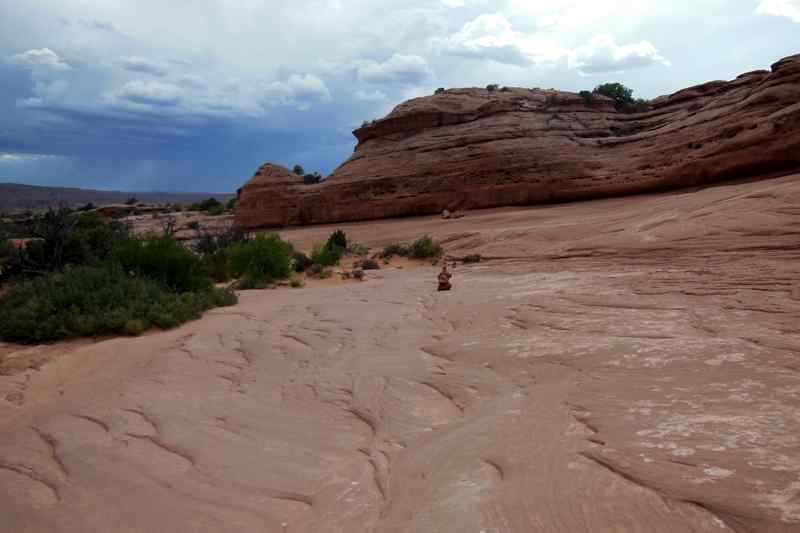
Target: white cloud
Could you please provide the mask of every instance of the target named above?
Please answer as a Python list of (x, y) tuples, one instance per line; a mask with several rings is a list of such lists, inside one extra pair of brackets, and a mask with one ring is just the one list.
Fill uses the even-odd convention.
[(133, 72), (142, 73), (160, 77), (165, 76), (169, 71), (167, 66), (163, 63), (138, 56), (132, 56), (121, 59), (120, 64), (123, 69)]
[(432, 70), (428, 63), (423, 57), (416, 55), (394, 54), (391, 58), (384, 62), (365, 60), (358, 62), (357, 72), (360, 81), (368, 83), (381, 85), (385, 84), (392, 85), (412, 85), (420, 83), (432, 76)]
[(324, 81), (312, 74), (299, 75), (293, 74), (285, 81), (278, 81), (268, 84), (264, 87), (262, 103), (266, 106), (273, 106), (280, 105), (293, 107), (301, 111), (307, 111), (315, 104), (331, 102), (331, 94)]
[(442, 42), (445, 52), (464, 57), (490, 60), (500, 63), (521, 66), (552, 63), (563, 57), (568, 52), (551, 39), (515, 31), (510, 22), (502, 13), (484, 14), (467, 23), (457, 32)]
[(18, 65), (33, 69), (47, 69), (57, 71), (66, 71), (71, 69), (70, 65), (66, 62), (56, 53), (48, 48), (42, 48), (40, 49), (32, 49), (15, 55), (11, 57), (11, 62)]
[(380, 102), (388, 100), (388, 96), (383, 92), (378, 90), (372, 91), (357, 90), (354, 94), (355, 98), (362, 101), (373, 102)]
[(601, 35), (595, 37), (587, 44), (576, 48), (570, 52), (568, 62), (569, 68), (578, 70), (582, 74), (592, 74), (620, 72), (632, 69), (646, 67), (658, 64), (670, 66), (670, 61), (660, 55), (655, 46), (647, 41), (618, 46), (610, 35)]
[(175, 106), (181, 101), (181, 89), (174, 85), (162, 82), (149, 80), (148, 81), (136, 80), (125, 83), (122, 88), (111, 95), (111, 99), (124, 101), (151, 106)]
[(760, 0), (756, 9), (757, 14), (777, 16), (788, 18), (794, 22), (800, 23), (800, 0)]
[(58, 158), (59, 156), (44, 154), (18, 153), (0, 153), (0, 163), (21, 163), (33, 161), (40, 161), (42, 160)]

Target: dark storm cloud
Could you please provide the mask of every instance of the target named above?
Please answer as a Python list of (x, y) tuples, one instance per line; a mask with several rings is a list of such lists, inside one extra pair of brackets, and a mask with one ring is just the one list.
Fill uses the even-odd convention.
[(620, 81), (636, 89), (639, 96), (652, 97), (711, 79), (728, 78), (797, 52), (798, 0), (688, 1), (554, 0), (545, 3), (522, 0), (321, 0), (224, 2), (220, 0), (196, 0), (188, 10), (184, 3), (155, 0), (3, 0), (0, 9), (0, 180), (138, 189), (234, 191), (262, 162), (271, 161), (328, 173), (351, 154), (355, 141), (350, 131), (364, 121), (382, 116), (407, 98), (431, 93), (436, 87), (483, 86), (489, 83), (581, 90), (605, 81)]

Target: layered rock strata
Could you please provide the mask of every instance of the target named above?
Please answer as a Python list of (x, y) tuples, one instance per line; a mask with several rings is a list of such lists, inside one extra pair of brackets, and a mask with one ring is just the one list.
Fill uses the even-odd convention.
[(579, 94), (535, 89), (507, 88), (492, 92), (481, 89), (452, 89), (438, 95), (413, 99), (396, 107), (388, 116), (353, 131), (359, 142), (353, 155), (322, 183), (309, 185), (284, 167), (267, 164), (241, 189), (236, 211), (237, 224), (250, 228), (341, 222), (437, 213), (445, 210), (461, 210), (595, 198), (700, 185), (743, 177), (754, 177), (800, 169), (800, 54), (776, 62), (770, 69), (744, 73), (732, 81), (713, 81), (652, 100), (652, 110), (637, 114), (619, 114), (608, 99), (598, 96), (588, 103)]

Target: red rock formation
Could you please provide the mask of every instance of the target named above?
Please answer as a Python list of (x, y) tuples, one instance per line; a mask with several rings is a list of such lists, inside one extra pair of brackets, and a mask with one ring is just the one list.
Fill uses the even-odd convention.
[(480, 89), (453, 89), (436, 96), (413, 99), (398, 106), (387, 116), (354, 131), (359, 143), (353, 155), (322, 184), (304, 185), (302, 178), (277, 165), (264, 165), (243, 188), (236, 209), (236, 223), (251, 228), (350, 221), (435, 213), (445, 210), (470, 209), (582, 199), (691, 186), (800, 168), (800, 54), (776, 62), (769, 71), (748, 72), (731, 81), (714, 81), (654, 99), (651, 112), (624, 115), (615, 111), (610, 100), (600, 97), (589, 106), (578, 94), (518, 88), (490, 92)]

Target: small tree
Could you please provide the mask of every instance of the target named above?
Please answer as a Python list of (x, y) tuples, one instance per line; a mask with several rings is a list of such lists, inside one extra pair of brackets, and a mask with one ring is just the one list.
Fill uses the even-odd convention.
[(492, 93), (498, 90), (499, 89), (499, 85), (497, 84), (490, 84), (486, 86), (486, 90), (490, 93)]
[(579, 92), (579, 96), (583, 99), (584, 103), (587, 107), (592, 107), (594, 104), (595, 99), (594, 97), (594, 93), (584, 90)]
[(441, 87), (436, 89), (434, 94), (437, 95), (444, 94), (445, 92), (445, 88), (441, 88)]
[(306, 173), (302, 165), (297, 164), (293, 166), (292, 172), (300, 176), (304, 176)]
[(322, 182), (322, 175), (318, 172), (314, 172), (309, 174), (305, 174), (303, 177), (305, 184), (316, 184)]
[(626, 106), (634, 102), (632, 95), (634, 91), (619, 83), (606, 83), (596, 87), (593, 92), (610, 98), (614, 101), (615, 107), (618, 111), (622, 111)]

